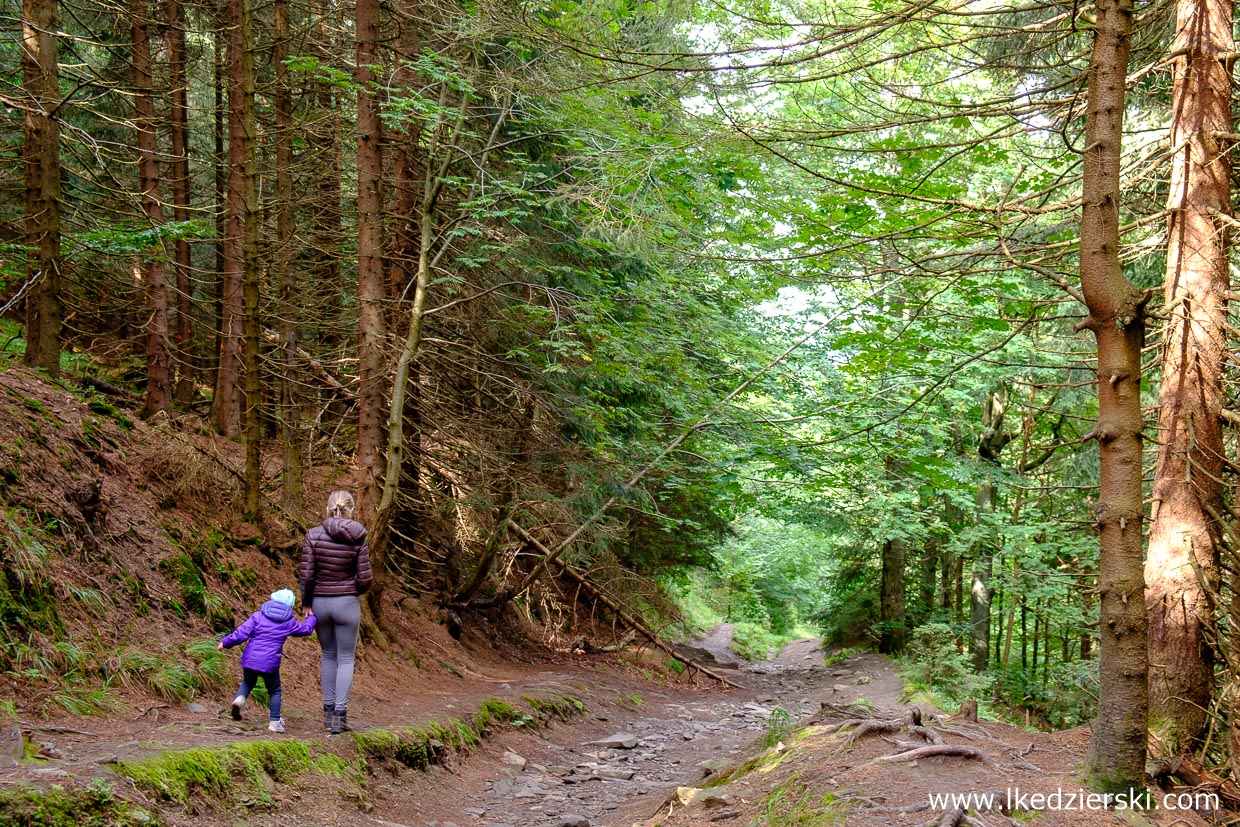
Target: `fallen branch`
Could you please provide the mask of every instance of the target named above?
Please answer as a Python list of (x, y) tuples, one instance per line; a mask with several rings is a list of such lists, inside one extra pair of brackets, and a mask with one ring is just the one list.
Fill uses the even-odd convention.
[(100, 737), (100, 734), (92, 732), (65, 727), (49, 726), (35, 723), (23, 720), (18, 720), (18, 724), (25, 729), (40, 732), (45, 732), (65, 734), (72, 734), (93, 737)]
[(966, 758), (976, 760), (996, 771), (1003, 772), (1002, 768), (982, 750), (970, 746), (954, 745), (933, 745), (922, 747), (893, 755), (883, 756), (873, 759), (862, 766), (868, 766), (876, 764), (908, 762), (924, 758), (944, 756)]
[[(330, 388), (343, 396), (349, 397), (352, 395), (346, 386), (345, 382), (330, 372), (309, 353), (300, 347), (295, 347), (295, 352), (298, 358), (304, 360), (310, 371)], [(279, 333), (266, 328), (263, 333), (263, 338), (266, 343), (282, 346), (284, 344)]]
[(726, 686), (738, 689), (742, 687), (723, 676), (675, 652), (659, 635), (605, 594), (586, 578), (557, 557), (550, 556), (550, 550), (515, 522), (509, 521), (509, 529), (544, 555), (544, 560), (554, 563), (562, 573), (579, 584), (582, 589), (614, 612), (621, 621), (651, 642), (655, 646), (679, 662), (702, 673)]
[(1206, 769), (1193, 759), (1187, 756), (1177, 756), (1159, 763), (1154, 769), (1152, 776), (1156, 782), (1162, 782), (1172, 777), (1178, 778), (1189, 786), (1216, 793), (1226, 808), (1232, 810), (1240, 810), (1240, 786)]

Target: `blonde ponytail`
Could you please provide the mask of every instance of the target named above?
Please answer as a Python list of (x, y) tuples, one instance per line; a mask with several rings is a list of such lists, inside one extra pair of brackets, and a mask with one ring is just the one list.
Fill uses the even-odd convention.
[(355, 512), (355, 502), (351, 493), (345, 490), (336, 490), (329, 495), (325, 512), (327, 518), (341, 518), (352, 519)]

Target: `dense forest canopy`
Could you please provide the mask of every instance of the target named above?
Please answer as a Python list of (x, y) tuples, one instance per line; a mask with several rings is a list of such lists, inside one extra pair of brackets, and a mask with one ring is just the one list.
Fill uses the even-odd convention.
[[(1157, 743), (1229, 762), (1237, 746), (1203, 738), (1211, 720), (1233, 717), (1234, 524), (1230, 296), (1232, 11), (1226, 2), (657, 2), (323, 3), (10, 1), (3, 6), (0, 279), (9, 350), (52, 375), (109, 373), (140, 397), (147, 418), (196, 412), (246, 447), (245, 512), (304, 511), (302, 474), (315, 464), (340, 463), (360, 497), (386, 587), (428, 595), (458, 616), (518, 602), (535, 612), (557, 601), (554, 577), (577, 575), (603, 604), (650, 620), (737, 621), (757, 654), (777, 636), (815, 627), (835, 642), (902, 654), (919, 681), (1067, 726), (1108, 713), (1108, 663), (1145, 691), (1145, 617), (1151, 638), (1150, 693)], [(1104, 786), (1133, 780), (1136, 753), (1099, 767)]]

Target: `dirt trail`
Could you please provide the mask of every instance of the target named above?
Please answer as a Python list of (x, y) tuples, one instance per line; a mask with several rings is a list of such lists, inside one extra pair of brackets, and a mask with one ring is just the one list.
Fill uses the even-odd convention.
[[(725, 673), (744, 688), (725, 690), (715, 683), (652, 682), (614, 659), (583, 657), (550, 664), (475, 661), (470, 668), (422, 685), (385, 684), (383, 698), (373, 696), (378, 680), (360, 693), (365, 725), (406, 726), (449, 715), (466, 716), (486, 697), (519, 701), (526, 695), (563, 692), (586, 703), (585, 715), (540, 729), (505, 730), (450, 765), (427, 770), (381, 769), (368, 777), (360, 799), (356, 788), (307, 778), (271, 789), (281, 823), (295, 827), (674, 827), (714, 823), (741, 825), (769, 823), (768, 811), (793, 819), (797, 813), (835, 809), (848, 825), (918, 826), (932, 823), (940, 813), (926, 809), (928, 793), (1019, 790), (1047, 792), (1077, 789), (1088, 732), (1032, 733), (1001, 724), (955, 722), (923, 704), (926, 723), (950, 743), (981, 749), (990, 764), (951, 755), (884, 764), (910, 735), (893, 729), (853, 739), (846, 728), (868, 720), (907, 721), (909, 707), (901, 702), (902, 683), (888, 659), (866, 653), (826, 666), (818, 639), (794, 640), (772, 661), (744, 664)], [(272, 736), (257, 720), (237, 725), (220, 717), (223, 709), (191, 713), (178, 708), (158, 722), (147, 715), (99, 738), (63, 732), (53, 736), (66, 755), (59, 760), (0, 771), (0, 784), (98, 776), (115, 756), (131, 757), (170, 748), (289, 736), (348, 755), (349, 737), (327, 739), (314, 715), (293, 710), (288, 736)], [(749, 758), (760, 739), (804, 724), (807, 728), (761, 772), (752, 772), (710, 792), (720, 797), (713, 805), (681, 806), (677, 788), (706, 787), (710, 774)], [(270, 811), (198, 808), (197, 812), (170, 811), (165, 805), (160, 812), (173, 827), (245, 827), (270, 824)], [(1039, 811), (1039, 825), (1100, 825), (1116, 823), (1114, 814)], [(695, 647), (715, 653), (716, 667), (730, 657), (730, 628), (720, 627)], [(975, 823), (1010, 824), (1004, 815)], [(1160, 815), (1151, 823), (1172, 824)]]
[[(654, 815), (678, 787), (702, 783), (707, 771), (742, 760), (750, 746), (773, 725), (790, 726), (819, 714), (823, 701), (844, 702), (867, 696), (875, 703), (898, 703), (899, 682), (885, 659), (864, 656), (843, 667), (824, 667), (819, 640), (794, 641), (774, 661), (750, 664), (726, 674), (745, 689), (725, 691), (687, 691), (673, 687), (635, 687), (636, 693), (607, 702), (608, 680), (593, 686), (596, 697), (582, 724), (551, 729), (539, 737), (508, 736), (462, 766), (454, 777), (439, 776), (411, 791), (397, 790), (376, 805), (370, 824), (416, 827), (573, 827), (629, 827)], [(730, 627), (721, 627), (693, 645), (714, 652), (719, 663), (741, 660), (730, 651)]]

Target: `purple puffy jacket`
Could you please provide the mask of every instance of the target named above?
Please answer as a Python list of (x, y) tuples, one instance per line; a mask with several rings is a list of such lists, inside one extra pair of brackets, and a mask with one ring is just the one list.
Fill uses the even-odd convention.
[(292, 608), (281, 602), (267, 601), (262, 607), (222, 640), (223, 647), (230, 648), (248, 640), (241, 659), (241, 666), (260, 672), (273, 672), (280, 667), (284, 642), (290, 636), (307, 636), (313, 633), (317, 620), (312, 613), (304, 623), (294, 617)]

